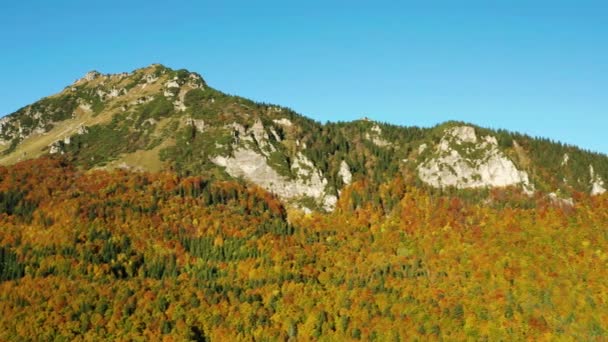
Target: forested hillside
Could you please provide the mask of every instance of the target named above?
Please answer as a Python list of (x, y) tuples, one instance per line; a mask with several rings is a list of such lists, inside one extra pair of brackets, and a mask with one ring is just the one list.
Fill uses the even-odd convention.
[(86, 170), (74, 165), (68, 154), (59, 157), (35, 159), (0, 168), (0, 340), (193, 340), (197, 341), (334, 340), (398, 341), (403, 340), (602, 340), (608, 338), (608, 279), (605, 272), (608, 260), (608, 194), (590, 196), (585, 192), (573, 192), (574, 205), (557, 202), (543, 195), (529, 196), (514, 188), (487, 190), (484, 203), (411, 183), (406, 173), (383, 179), (356, 178), (342, 190), (333, 212), (304, 214), (299, 210), (286, 209), (278, 197), (246, 182), (170, 172), (149, 173), (120, 170)]

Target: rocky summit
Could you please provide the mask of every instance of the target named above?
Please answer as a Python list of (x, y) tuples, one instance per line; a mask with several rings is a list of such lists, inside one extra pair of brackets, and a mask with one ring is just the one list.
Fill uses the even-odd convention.
[(605, 192), (608, 178), (608, 157), (556, 142), (501, 130), (492, 130), (460, 122), (448, 122), (429, 128), (397, 126), (365, 119), (351, 122), (319, 123), (298, 114), (286, 107), (259, 103), (237, 96), (228, 95), (207, 85), (199, 74), (185, 70), (175, 70), (156, 64), (128, 73), (107, 75), (93, 70), (60, 92), (24, 107), (0, 120), (0, 163), (6, 165), (45, 155), (61, 156), (86, 169), (109, 169), (122, 168), (145, 171), (171, 170), (184, 175), (206, 175), (219, 179), (240, 179), (257, 185), (275, 194), (294, 207), (308, 212), (312, 210), (333, 211), (344, 187), (356, 182), (377, 185), (388, 179), (401, 177), (409, 182), (443, 191), (483, 191), (493, 188), (510, 188), (530, 196), (547, 196), (569, 204), (574, 193), (599, 195)]

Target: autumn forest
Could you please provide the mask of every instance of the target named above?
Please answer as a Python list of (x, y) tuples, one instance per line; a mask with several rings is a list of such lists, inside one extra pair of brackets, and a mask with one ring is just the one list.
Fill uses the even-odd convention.
[(0, 340), (110, 340), (222, 341), (351, 340), (386, 341), (444, 339), (503, 340), (604, 339), (608, 334), (608, 285), (605, 274), (608, 258), (608, 196), (576, 195), (576, 206), (560, 205), (541, 197), (528, 198), (514, 190), (496, 188), (483, 202), (409, 186), (400, 176), (373, 189), (362, 180), (345, 188), (334, 212), (309, 214), (287, 211), (278, 199), (261, 189), (238, 181), (222, 181), (164, 173), (149, 173), (122, 171), (80, 171), (61, 158), (40, 158), (0, 169)]

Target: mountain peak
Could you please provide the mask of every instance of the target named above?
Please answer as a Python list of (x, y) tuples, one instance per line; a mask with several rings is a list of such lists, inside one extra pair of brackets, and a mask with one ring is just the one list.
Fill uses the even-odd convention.
[(188, 78), (193, 79), (197, 79), (205, 83), (199, 73), (192, 72), (186, 69), (180, 69), (176, 70), (159, 63), (153, 63), (145, 67), (136, 69), (130, 72), (113, 73), (105, 74), (96, 70), (92, 70), (88, 72), (81, 78), (75, 81), (74, 85), (79, 85), (100, 79), (120, 80), (127, 78), (133, 78), (132, 81), (137, 81), (143, 78), (147, 80), (151, 78), (158, 78), (164, 75), (170, 76), (169, 78), (176, 80)]
[(97, 78), (102, 76), (103, 75), (99, 72), (95, 70), (93, 70), (88, 72), (78, 81), (91, 81)]

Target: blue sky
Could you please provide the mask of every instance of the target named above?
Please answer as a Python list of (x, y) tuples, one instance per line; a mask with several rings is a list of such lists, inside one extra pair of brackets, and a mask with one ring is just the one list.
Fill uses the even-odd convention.
[(284, 105), (320, 121), (353, 120), (367, 115), (375, 120), (407, 125), (429, 126), (448, 120), (461, 120), (492, 128), (504, 128), (578, 145), (587, 149), (608, 153), (608, 23), (608, 2), (576, 1), (175, 1), (3, 1), (0, 5), (0, 114), (5, 115), (40, 98), (59, 91), (89, 70), (95, 69), (105, 73), (128, 71), (154, 63), (197, 71), (216, 89), (257, 100)]

